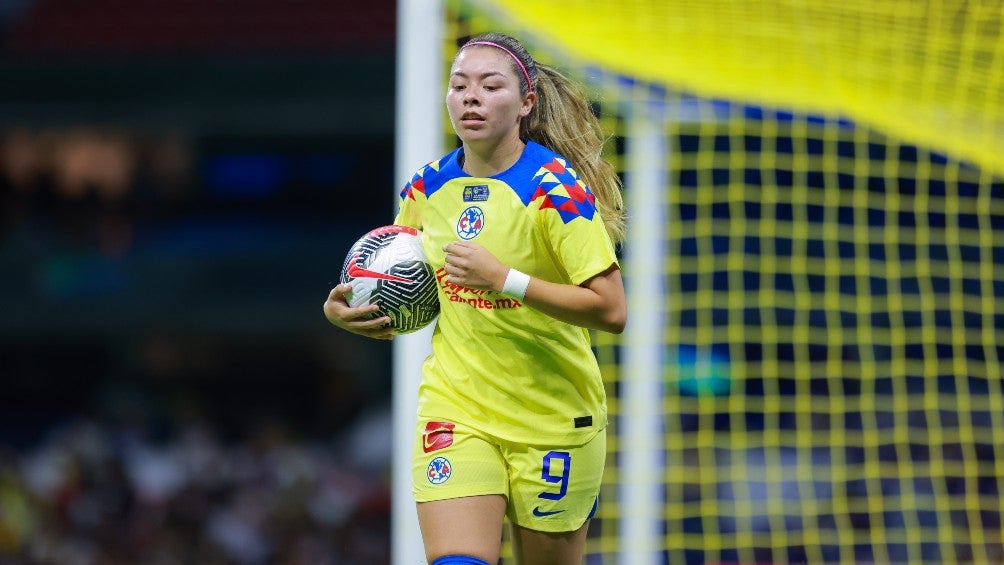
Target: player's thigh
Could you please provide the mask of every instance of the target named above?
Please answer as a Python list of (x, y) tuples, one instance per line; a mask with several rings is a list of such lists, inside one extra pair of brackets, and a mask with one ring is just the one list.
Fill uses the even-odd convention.
[(507, 501), (502, 495), (480, 495), (468, 497), (417, 503), (418, 517), (427, 559), (430, 563), (437, 558), (449, 555), (465, 555), (475, 557), (492, 564), (498, 561), (500, 553), (503, 523)]
[(542, 532), (515, 525), (512, 528), (512, 544), (514, 557), (519, 565), (581, 565), (585, 548), (588, 525), (588, 521), (577, 530), (568, 532)]
[(418, 506), (418, 515), (428, 561), (446, 555), (471, 555), (492, 563), (498, 561), (509, 486), (507, 465), (497, 444), (493, 439), (477, 430), (439, 418), (419, 419), (413, 449), (413, 493)]

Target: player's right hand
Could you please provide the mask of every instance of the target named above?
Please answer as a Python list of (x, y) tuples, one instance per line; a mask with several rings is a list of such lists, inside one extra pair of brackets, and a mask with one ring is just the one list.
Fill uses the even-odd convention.
[(379, 310), (379, 306), (374, 304), (354, 308), (349, 305), (345, 297), (351, 290), (351, 284), (345, 283), (336, 286), (331, 290), (323, 306), (325, 317), (334, 325), (350, 332), (370, 338), (388, 340), (394, 339), (390, 325), (391, 319), (386, 316), (371, 318), (371, 315)]

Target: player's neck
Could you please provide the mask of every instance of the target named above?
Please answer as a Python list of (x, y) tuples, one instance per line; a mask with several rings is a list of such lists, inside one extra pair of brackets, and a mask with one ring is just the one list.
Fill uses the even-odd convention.
[(525, 146), (524, 142), (518, 137), (512, 140), (488, 147), (475, 144), (465, 143), (461, 165), (464, 172), (474, 177), (492, 177), (512, 167), (519, 159)]

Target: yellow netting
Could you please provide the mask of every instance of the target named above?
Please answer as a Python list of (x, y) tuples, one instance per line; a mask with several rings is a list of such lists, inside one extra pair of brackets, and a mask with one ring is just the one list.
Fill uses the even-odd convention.
[(720, 97), (820, 113), (843, 115), (887, 134), (969, 160), (988, 170), (1004, 173), (1004, 5), (1001, 1), (865, 0), (818, 1), (734, 0), (590, 0), (563, 2), (536, 0), (493, 0), (500, 13), (520, 29), (559, 48), (582, 61), (636, 79), (668, 85), (709, 97)]
[(665, 337), (666, 493), (664, 549), (670, 563), (1000, 563), (1004, 558), (1000, 498), (1004, 481), (1004, 396), (999, 335), (1004, 326), (1004, 181), (861, 128), (798, 114), (751, 114), (748, 109), (695, 100), (696, 119), (667, 127), (673, 148), (668, 167), (674, 187), (665, 193), (668, 288)]
[[(666, 248), (663, 303), (663, 373), (645, 376), (663, 382), (664, 464), (649, 470), (661, 483), (666, 502), (658, 521), (660, 562), (677, 564), (746, 563), (900, 563), (905, 564), (1004, 563), (1004, 370), (1004, 197), (1000, 28), (1002, 3), (835, 2), (826, 5), (767, 2), (583, 2), (553, 3), (501, 0), (493, 4), (448, 1), (446, 41), (495, 28), (526, 40), (535, 56), (596, 86), (596, 107), (611, 138), (609, 158), (623, 171), (627, 113), (637, 101), (657, 97), (666, 110), (665, 190), (651, 203), (666, 210), (666, 225), (633, 226), (627, 245), (640, 238), (660, 238)], [(616, 563), (624, 544), (619, 519), (633, 511), (617, 500), (623, 469), (621, 338), (597, 333), (596, 345), (611, 402), (610, 453), (598, 517), (590, 528), (587, 563)]]

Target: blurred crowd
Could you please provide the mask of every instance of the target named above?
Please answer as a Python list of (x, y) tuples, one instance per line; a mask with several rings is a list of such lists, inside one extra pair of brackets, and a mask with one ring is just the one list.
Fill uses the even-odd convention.
[[(317, 189), (322, 180), (290, 181), (269, 194), (233, 195), (213, 184), (195, 182), (196, 158), (191, 143), (168, 136), (139, 143), (129, 135), (85, 129), (60, 132), (14, 131), (0, 137), (0, 283), (0, 439), (0, 565), (250, 564), (378, 564), (390, 561), (390, 419), (385, 409), (389, 368), (386, 348), (348, 340), (324, 322), (319, 307), (349, 241), (359, 234), (332, 214), (351, 211), (364, 222), (377, 222), (350, 207), (327, 206), (345, 191)], [(289, 162), (310, 164), (290, 150)], [(318, 262), (319, 252), (336, 258)]]
[[(98, 2), (2, 0), (0, 4), (0, 67), (19, 86), (1, 93), (0, 164), (0, 433), (0, 565), (239, 564), (378, 564), (390, 561), (390, 421), (384, 406), (389, 370), (389, 349), (347, 340), (322, 319), (321, 303), (349, 245), (365, 227), (382, 221), (390, 211), (374, 204), (371, 187), (392, 186), (392, 118), (392, 113), (369, 111), (367, 121), (345, 120), (329, 108), (393, 105), (394, 3), (313, 0), (288, 6), (272, 2)], [(338, 77), (363, 64), (383, 94), (346, 89)], [(259, 108), (282, 108), (271, 121)], [(143, 400), (127, 399), (134, 388)]]
[(361, 415), (338, 436), (324, 442), (299, 439), (278, 422), (262, 425), (241, 441), (227, 442), (207, 421), (184, 423), (167, 439), (151, 439), (144, 431), (82, 418), (52, 428), (40, 442), (24, 450), (0, 446), (0, 563), (107, 565), (132, 564), (372, 564), (389, 562), (389, 516), (390, 416), (385, 409), (371, 409)]

